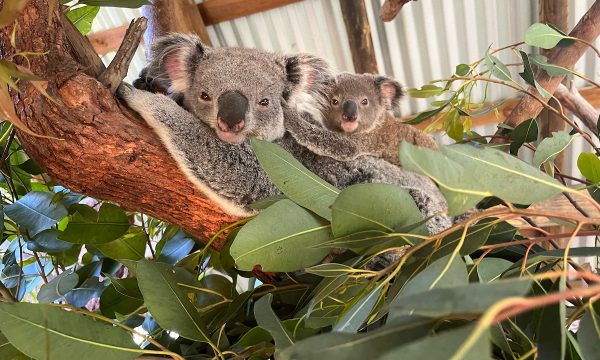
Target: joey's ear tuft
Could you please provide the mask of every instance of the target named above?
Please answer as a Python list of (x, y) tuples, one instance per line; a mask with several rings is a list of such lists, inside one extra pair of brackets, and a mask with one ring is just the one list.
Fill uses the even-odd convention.
[(391, 78), (385, 76), (375, 75), (374, 78), (374, 82), (377, 89), (384, 105), (385, 105), (387, 110), (390, 110), (396, 113), (400, 111), (400, 102), (401, 98), (405, 95), (405, 91), (402, 85), (397, 81)]
[(197, 36), (180, 34), (171, 34), (163, 37), (158, 38), (152, 46), (152, 59), (148, 67), (148, 75), (159, 81), (169, 87), (171, 92), (184, 92), (189, 86), (199, 62), (206, 55), (208, 47), (205, 46)]
[(334, 81), (329, 65), (325, 60), (316, 56), (307, 54), (298, 54), (296, 55), (287, 55), (283, 57), (282, 62), (285, 74), (286, 87), (283, 95), (285, 100), (289, 106), (297, 106), (304, 110), (320, 110), (327, 102), (327, 94)]

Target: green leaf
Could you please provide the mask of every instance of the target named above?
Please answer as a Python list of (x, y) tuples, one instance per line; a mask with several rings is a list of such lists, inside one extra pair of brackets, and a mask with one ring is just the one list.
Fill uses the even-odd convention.
[(21, 226), (27, 229), (32, 237), (42, 231), (50, 228), (54, 226), (68, 214), (66, 209), (61, 203), (52, 203), (53, 193), (47, 192), (34, 191), (27, 194), (17, 201), (4, 207), (5, 214)]
[(70, 207), (76, 210), (63, 233), (59, 237), (60, 239), (68, 242), (80, 244), (90, 244), (95, 245), (108, 243), (113, 241), (124, 235), (130, 227), (128, 215), (122, 209), (115, 205), (107, 203), (103, 203), (98, 213), (88, 206), (76, 204)]
[(332, 331), (353, 333), (357, 332), (368, 318), (371, 312), (377, 303), (383, 288), (386, 283), (383, 282), (365, 294), (359, 297), (354, 302), (341, 316), (339, 320), (334, 327)]
[(210, 338), (197, 310), (178, 286), (174, 277), (172, 267), (162, 263), (152, 262), (144, 260), (137, 261), (136, 271), (140, 290), (143, 295), (144, 301), (149, 311), (160, 326), (166, 329), (171, 330), (176, 332), (185, 338), (198, 341), (209, 342)]
[(49, 229), (40, 232), (35, 235), (27, 244), (28, 249), (32, 251), (45, 252), (53, 254), (57, 253), (61, 253), (72, 248), (73, 244), (58, 239), (60, 231), (53, 229)]
[(481, 282), (490, 282), (498, 279), (502, 274), (506, 270), (514, 264), (510, 261), (499, 258), (494, 258), (486, 257), (481, 261), (477, 267), (477, 271)]
[(116, 279), (112, 277), (109, 277), (112, 284), (104, 290), (100, 298), (100, 309), (103, 315), (113, 319), (117, 317), (117, 314), (126, 315), (134, 311), (143, 305), (144, 301), (135, 278)]
[(408, 295), (397, 298), (394, 302), (394, 306), (390, 307), (390, 316), (395, 317), (409, 313), (427, 316), (438, 316), (452, 314), (480, 314), (484, 312), (491, 306), (497, 302), (505, 298), (515, 296), (522, 296), (529, 292), (531, 281), (518, 279), (519, 280), (501, 280), (489, 283), (473, 283), (463, 286), (457, 286), (450, 288), (437, 288), (427, 291)]
[(19, 351), (13, 346), (10, 343), (2, 333), (0, 333), (0, 359), (13, 360), (27, 360), (32, 359)]
[(539, 23), (535, 23), (529, 27), (525, 34), (525, 42), (529, 45), (539, 47), (545, 49), (551, 49), (555, 47), (560, 41), (564, 39), (568, 39), (568, 36), (563, 35), (551, 27), (545, 24)]
[(66, 14), (67, 18), (72, 22), (82, 35), (86, 35), (90, 32), (92, 25), (93, 21), (97, 15), (100, 9), (98, 6), (84, 6), (73, 9)]
[(423, 85), (420, 89), (412, 88), (408, 90), (408, 95), (415, 98), (427, 98), (440, 95), (444, 93), (444, 88), (439, 87), (435, 85), (429, 84), (425, 85)]
[(465, 64), (460, 64), (456, 66), (455, 70), (455, 74), (462, 77), (462, 76), (466, 76), (470, 71), (471, 70), (469, 65)]
[[(405, 284), (400, 293), (391, 303), (393, 305), (402, 302), (402, 297), (418, 293), (436, 288), (449, 288), (468, 285), (468, 276), (465, 264), (460, 257), (456, 256), (451, 259), (451, 254), (437, 260), (430, 264), (423, 270)], [(451, 261), (450, 265), (447, 264)]]
[(79, 3), (93, 6), (108, 7), (132, 8), (138, 8), (144, 5), (149, 5), (151, 4), (149, 0), (79, 0)]
[(128, 333), (118, 328), (54, 306), (23, 303), (12, 304), (0, 303), (0, 330), (16, 348), (28, 356), (38, 359), (75, 359), (83, 356), (87, 359), (92, 360), (121, 359), (125, 360), (138, 358), (144, 351), (137, 347)]
[(414, 125), (415, 125), (419, 124), (428, 119), (438, 114), (447, 107), (450, 102), (448, 101), (444, 103), (444, 104), (437, 108), (432, 110), (422, 112), (417, 115), (417, 116), (410, 120), (405, 122), (405, 124)]
[(556, 156), (566, 149), (572, 141), (573, 141), (574, 137), (569, 135), (566, 131), (560, 131), (558, 132), (553, 132), (552, 136), (544, 139), (541, 142), (538, 146), (533, 158), (532, 164), (537, 167), (541, 166), (545, 162), (554, 160)]
[[(332, 232), (336, 238), (346, 236), (354, 233), (371, 230), (375, 231), (392, 232), (398, 231), (405, 227), (422, 221), (423, 217), (410, 194), (398, 186), (386, 184), (357, 184), (344, 189), (332, 205)], [(426, 227), (423, 225), (412, 231), (422, 235), (427, 233)]]
[(410, 323), (394, 324), (372, 331), (357, 334), (333, 332), (319, 335), (297, 342), (292, 346), (280, 353), (280, 359), (285, 360), (291, 359), (298, 360), (329, 359), (359, 360), (372, 359), (375, 351), (382, 353), (395, 347), (418, 339), (426, 335), (436, 321), (435, 319), (417, 319)]
[(531, 62), (537, 66), (545, 71), (548, 75), (553, 76), (562, 76), (567, 75), (574, 72), (568, 69), (548, 62), (548, 60), (546, 56), (535, 54), (529, 54), (528, 57)]
[(484, 60), (486, 65), (490, 70), (492, 75), (501, 80), (510, 81), (512, 80), (509, 69), (507, 68), (505, 64), (496, 57), (492, 55), (488, 52), (486, 52)]
[(523, 61), (524, 71), (519, 74), (528, 84), (536, 88), (539, 93), (545, 98), (550, 98), (552, 95), (545, 90), (536, 80), (528, 55), (524, 51), (520, 51), (521, 56)]
[(407, 170), (413, 171), (432, 178), (440, 187), (441, 191), (448, 202), (449, 214), (454, 215), (461, 214), (470, 209), (475, 207), (479, 201), (488, 196), (496, 196), (506, 201), (521, 204), (529, 204), (545, 200), (561, 192), (571, 190), (563, 186), (554, 179), (528, 164), (499, 150), (489, 148), (479, 149), (470, 145), (460, 145), (442, 146), (439, 151), (418, 147), (403, 141), (400, 152), (400, 161)]
[(343, 264), (331, 263), (327, 263), (325, 264), (321, 264), (310, 267), (305, 269), (305, 272), (324, 277), (336, 277), (353, 273), (355, 269), (349, 266)]
[(582, 175), (588, 180), (593, 183), (600, 183), (600, 160), (595, 154), (591, 153), (581, 153), (578, 158), (577, 165)]
[(78, 285), (79, 281), (79, 276), (73, 270), (68, 270), (63, 272), (46, 284), (42, 285), (37, 295), (38, 302), (43, 303), (50, 303), (61, 298), (67, 293)]
[(600, 353), (600, 313), (598, 303), (593, 305), (589, 305), (587, 310), (581, 320), (577, 334), (577, 339), (578, 339), (581, 351), (585, 359), (595, 359)]
[(327, 220), (331, 220), (331, 211), (330, 207), (339, 193), (339, 190), (311, 172), (290, 154), (278, 145), (270, 142), (251, 138), (251, 145), (261, 165), (266, 172), (273, 183), (290, 199), (296, 203), (312, 211)]
[(535, 119), (529, 119), (521, 123), (511, 132), (510, 137), (511, 140), (510, 149), (511, 154), (516, 156), (520, 147), (524, 144), (532, 142), (537, 140), (539, 131), (537, 123)]
[(440, 333), (434, 336), (425, 337), (405, 345), (397, 347), (379, 356), (378, 359), (385, 360), (408, 359), (423, 359), (425, 353), (427, 360), (442, 360), (458, 358), (461, 360), (483, 360), (492, 359), (491, 355), (492, 351), (489, 341), (489, 330), (485, 330), (461, 357), (454, 357), (456, 353), (470, 335), (474, 330), (475, 326), (466, 326), (458, 329), (450, 330)]
[(311, 299), (307, 311), (307, 317), (311, 313), (314, 307), (324, 300), (342, 286), (349, 278), (346, 274), (341, 276), (328, 278), (323, 279), (312, 291), (310, 297)]
[(259, 326), (266, 330), (270, 333), (274, 340), (278, 350), (280, 351), (294, 344), (293, 338), (286, 328), (284, 327), (279, 319), (273, 311), (271, 305), (273, 295), (269, 293), (258, 300), (254, 306), (254, 312), (256, 320)]
[[(566, 309), (564, 299), (555, 304), (548, 305), (540, 309), (540, 317), (536, 332), (538, 349), (538, 355), (540, 359), (561, 360), (565, 358), (566, 348), (566, 334), (567, 330), (565, 321), (566, 317)], [(551, 292), (565, 291), (565, 287), (564, 282), (566, 277), (562, 276), (552, 287)], [(562, 286), (559, 284), (563, 282)]]
[(328, 253), (329, 249), (316, 249), (312, 247), (331, 239), (331, 226), (325, 221), (289, 200), (281, 200), (260, 213), (256, 218), (248, 222), (239, 232), (230, 248), (230, 253), (239, 269), (249, 271), (253, 269), (255, 265), (261, 265), (263, 271), (285, 272), (292, 271), (314, 265), (324, 258)]
[(460, 115), (458, 109), (453, 109), (448, 112), (445, 121), (445, 130), (448, 136), (457, 142), (463, 141), (464, 127), (460, 119)]
[(131, 231), (115, 240), (108, 243), (94, 245), (94, 247), (100, 251), (104, 255), (109, 258), (116, 260), (126, 259), (136, 261), (144, 258), (147, 240), (147, 236), (143, 229), (137, 228), (133, 228)]

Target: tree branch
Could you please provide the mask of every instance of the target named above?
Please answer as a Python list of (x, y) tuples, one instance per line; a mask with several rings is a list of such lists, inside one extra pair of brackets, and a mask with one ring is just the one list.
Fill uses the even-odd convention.
[[(18, 116), (35, 132), (56, 137), (63, 140), (44, 139), (16, 131), (28, 155), (59, 183), (75, 191), (100, 199), (112, 201), (130, 210), (139, 211), (174, 224), (191, 234), (205, 241), (221, 228), (237, 219), (226, 214), (189, 181), (170, 156), (155, 133), (135, 114), (118, 103), (109, 90), (97, 80), (104, 68), (99, 58), (90, 55), (91, 43), (72, 30), (72, 25), (67, 21), (47, 22), (49, 10), (55, 13), (54, 19), (62, 19), (57, 3), (51, 6), (47, 0), (31, 0), (18, 20), (20, 26), (16, 36), (17, 48), (22, 51), (43, 52), (48, 51), (48, 55), (30, 58), (32, 72), (48, 81), (47, 92), (57, 100), (60, 106), (48, 100), (25, 81), (19, 82), (20, 92), (12, 94)], [(15, 52), (10, 43), (11, 26), (0, 30), (0, 57), (5, 59)], [(223, 241), (217, 241), (212, 245), (219, 248)]]
[[(592, 6), (588, 11), (580, 20), (569, 36), (584, 40), (589, 43), (593, 42), (600, 34), (600, 0), (596, 0)], [(536, 118), (543, 108), (541, 104), (532, 96), (525, 95), (507, 118), (504, 123), (510, 126), (515, 127), (522, 122), (531, 118)], [(573, 68), (575, 64), (589, 48), (583, 43), (579, 41), (568, 47), (559, 49), (551, 55), (548, 62), (566, 68)], [(543, 70), (539, 70), (535, 76), (536, 79), (541, 86), (551, 94), (555, 92), (565, 76), (559, 76), (553, 77), (549, 75)], [(540, 95), (534, 87), (529, 90), (536, 95)], [(547, 102), (548, 98), (543, 100)]]
[(388, 22), (393, 20), (401, 10), (404, 5), (405, 5), (412, 0), (386, 0), (380, 9), (380, 17), (384, 22)]
[(555, 97), (559, 100), (563, 107), (568, 110), (583, 122), (583, 123), (593, 134), (598, 134), (597, 123), (600, 119), (600, 112), (593, 107), (579, 92), (576, 87), (572, 86), (569, 90), (565, 85), (560, 84), (555, 93)]

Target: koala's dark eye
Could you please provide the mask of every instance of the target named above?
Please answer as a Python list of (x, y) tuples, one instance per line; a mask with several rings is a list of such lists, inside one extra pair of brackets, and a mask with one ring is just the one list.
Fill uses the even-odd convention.
[(331, 101), (332, 105), (337, 105), (339, 104), (339, 100), (335, 98), (334, 97)]
[(200, 98), (204, 101), (211, 101), (211, 97), (205, 92), (202, 92), (200, 96)]
[(368, 105), (368, 98), (367, 100), (366, 98), (362, 100), (361, 103), (363, 105)]
[(269, 99), (265, 98), (259, 101), (259, 105), (265, 107), (269, 106)]

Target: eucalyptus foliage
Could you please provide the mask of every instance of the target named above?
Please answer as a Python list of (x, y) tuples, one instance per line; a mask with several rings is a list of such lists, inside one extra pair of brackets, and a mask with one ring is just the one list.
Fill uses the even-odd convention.
[[(512, 128), (502, 127), (500, 133), (508, 145), (496, 145), (470, 130), (470, 117), (496, 108), (499, 104), (480, 104), (470, 97), (472, 88), (486, 79), (519, 84), (492, 49), (477, 63), (457, 65), (454, 76), (441, 86), (431, 83), (409, 92), (417, 98), (443, 97), (411, 121), (416, 124), (429, 118), (458, 142), (435, 151), (402, 143), (398, 155), (404, 167), (434, 179), (448, 201), (450, 214), (472, 213), (443, 234), (427, 234), (424, 219), (409, 194), (399, 187), (383, 184), (362, 184), (339, 190), (313, 174), (277, 145), (253, 138), (252, 147), (265, 170), (284, 195), (255, 204), (260, 214), (229, 227), (225, 244), (218, 252), (173, 226), (70, 191), (50, 181), (23, 150), (9, 122), (0, 123), (2, 238), (0, 242), (0, 359), (133, 359), (143, 356), (180, 359), (267, 359), (290, 359), (596, 359), (600, 350), (600, 308), (594, 302), (600, 293), (597, 274), (570, 264), (580, 257), (599, 257), (600, 250), (592, 247), (548, 249), (549, 240), (568, 238), (582, 232), (597, 235), (598, 218), (560, 214), (551, 209), (531, 210), (528, 206), (565, 193), (598, 209), (596, 191), (600, 186), (600, 160), (597, 153), (581, 153), (577, 162), (583, 177), (578, 188), (568, 188), (554, 169), (554, 160), (574, 139), (573, 133), (559, 132), (540, 140), (536, 118)], [(534, 67), (556, 76), (570, 72), (523, 51), (521, 80), (537, 88)], [(531, 46), (552, 47), (569, 37), (539, 23), (529, 29), (524, 40)], [(569, 233), (543, 236), (531, 231), (539, 218), (562, 225)], [(530, 164), (514, 156), (523, 146), (536, 150)], [(78, 1), (86, 6), (115, 5), (114, 1)], [(144, 1), (122, 1), (122, 5), (138, 6)], [(83, 31), (92, 22), (81, 16)]]

